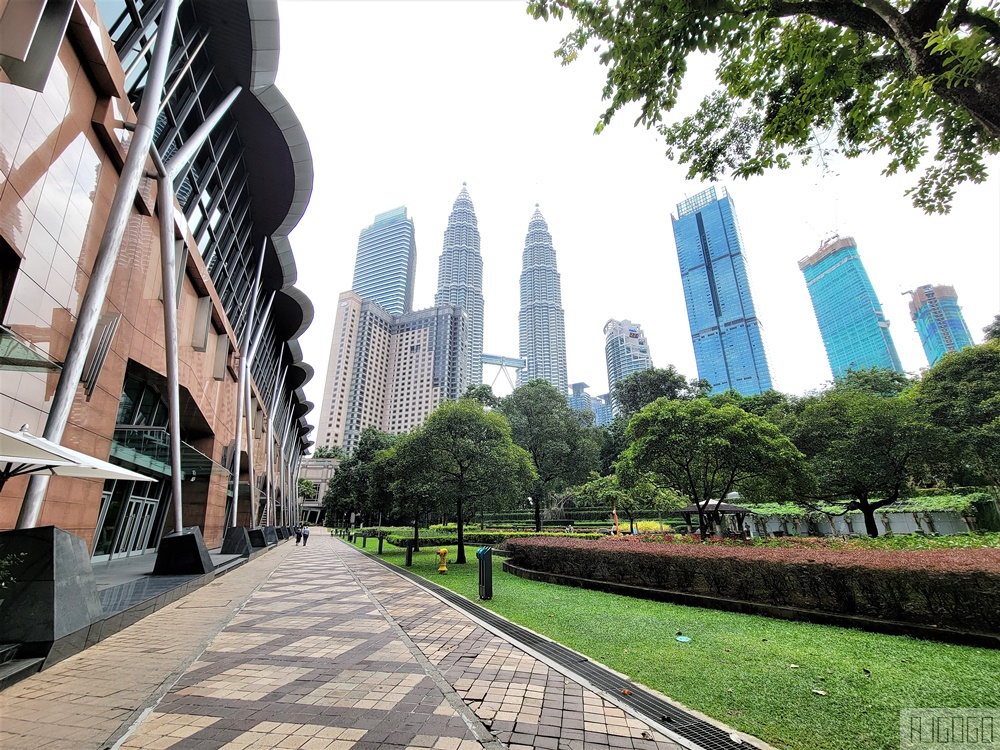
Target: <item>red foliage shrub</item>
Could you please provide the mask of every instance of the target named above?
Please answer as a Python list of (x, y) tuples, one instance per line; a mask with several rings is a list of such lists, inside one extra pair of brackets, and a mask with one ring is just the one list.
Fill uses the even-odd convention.
[(1000, 549), (944, 549), (904, 551), (869, 549), (761, 548), (742, 544), (647, 544), (635, 538), (589, 540), (527, 538), (508, 541), (513, 564), (534, 570), (607, 582), (685, 593), (702, 594), (757, 603), (792, 606), (839, 614), (857, 614), (870, 617), (992, 633), (1000, 632)]

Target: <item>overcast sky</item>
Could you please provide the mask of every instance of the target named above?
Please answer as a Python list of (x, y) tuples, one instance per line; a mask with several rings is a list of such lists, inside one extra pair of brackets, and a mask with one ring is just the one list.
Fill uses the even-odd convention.
[[(655, 366), (674, 365), (689, 378), (697, 375), (670, 220), (678, 202), (707, 186), (684, 178), (684, 168), (665, 159), (662, 138), (634, 125), (635, 111), (624, 112), (599, 136), (592, 133), (602, 108), (603, 69), (592, 55), (563, 68), (552, 54), (570, 24), (533, 21), (520, 1), (422, 2), (280, 1), (281, 53), (277, 83), (304, 125), (313, 154), (315, 181), (310, 207), (290, 237), (298, 268), (298, 285), (315, 303), (315, 321), (300, 341), (317, 375), (305, 389), (309, 399), (320, 405), (338, 293), (350, 289), (359, 233), (379, 213), (404, 204), (415, 223), (418, 256), (414, 309), (432, 306), (444, 229), (456, 195), (465, 181), (477, 212), (484, 265), (485, 353), (518, 356), (518, 286), (526, 231), (536, 201), (549, 224), (561, 274), (570, 382), (587, 382), (594, 396), (608, 391), (602, 328), (609, 318), (627, 318), (645, 328)], [(949, 216), (926, 216), (903, 195), (915, 176), (881, 177), (886, 158), (833, 159), (828, 174), (815, 164), (753, 179), (726, 181), (741, 225), (757, 313), (763, 327), (774, 387), (798, 394), (822, 385), (832, 377), (798, 261), (834, 232), (855, 236), (863, 262), (886, 313), (903, 366), (912, 372), (928, 365), (901, 293), (927, 283), (954, 285), (975, 341), (1000, 307), (1000, 161), (992, 161), (989, 182), (959, 190)], [(714, 84), (707, 60), (689, 74), (680, 110), (689, 112)], [(500, 395), (511, 390), (501, 374), (493, 386)], [(483, 380), (492, 383), (497, 371), (487, 366)]]

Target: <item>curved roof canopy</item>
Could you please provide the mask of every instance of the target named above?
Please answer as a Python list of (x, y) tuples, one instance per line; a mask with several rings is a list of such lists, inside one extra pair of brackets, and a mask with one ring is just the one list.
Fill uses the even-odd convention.
[(272, 310), (278, 336), (286, 342), (292, 356), (288, 388), (295, 392), (295, 414), (306, 434), (312, 429), (303, 417), (313, 408), (299, 388), (313, 377), (313, 368), (302, 360), (302, 352), (297, 340), (313, 321), (314, 308), (307, 296), (294, 287), (297, 271), (287, 235), (301, 219), (310, 199), (313, 182), (313, 168), (310, 149), (304, 130), (292, 108), (274, 83), (277, 71), (280, 41), (277, 0), (247, 0), (243, 2), (220, 2), (216, 0), (188, 0), (193, 3), (199, 21), (212, 29), (205, 43), (221, 87), (226, 91), (238, 85), (246, 91), (236, 99), (231, 110), (245, 151), (254, 225), (260, 233), (270, 239), (264, 265), (264, 287), (278, 291)]

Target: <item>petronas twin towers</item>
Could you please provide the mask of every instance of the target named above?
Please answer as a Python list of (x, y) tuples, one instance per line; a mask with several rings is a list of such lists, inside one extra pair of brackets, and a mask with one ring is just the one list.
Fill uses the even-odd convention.
[[(440, 403), (459, 399), (469, 384), (482, 384), (484, 325), (483, 271), (478, 224), (473, 204), (464, 183), (448, 219), (439, 265), (438, 283), (434, 308), (412, 311), (416, 256), (415, 227), (404, 206), (376, 215), (374, 223), (360, 232), (353, 287), (339, 296), (317, 440), (317, 445), (343, 447), (349, 455), (358, 448), (363, 430), (370, 425), (394, 433), (405, 432), (421, 424)], [(546, 379), (565, 395), (567, 387), (564, 326), (560, 298), (560, 282), (548, 228), (536, 206), (525, 243), (521, 281), (520, 357), (527, 362), (519, 380)]]
[[(561, 304), (560, 277), (556, 267), (556, 257), (548, 227), (537, 205), (530, 220), (523, 253), (520, 283), (519, 356), (527, 363), (520, 376), (520, 385), (535, 379), (544, 379), (565, 395), (568, 390), (564, 314)], [(435, 305), (459, 305), (465, 308), (468, 318), (468, 383), (482, 384), (483, 368), (483, 267), (477, 218), (464, 182), (448, 220), (439, 266), (439, 274)]]
[(480, 236), (474, 206), (464, 184), (455, 202), (444, 235), (443, 249), (439, 261), (439, 274), (435, 305), (455, 305), (464, 307), (467, 315), (468, 342), (466, 347), (468, 383), (482, 384), (483, 322), (484, 309), (483, 286), (483, 265), (480, 250)]

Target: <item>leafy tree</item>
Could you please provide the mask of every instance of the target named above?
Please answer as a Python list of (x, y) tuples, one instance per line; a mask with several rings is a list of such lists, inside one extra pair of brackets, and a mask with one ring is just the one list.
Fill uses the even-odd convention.
[(491, 502), (498, 504), (516, 502), (537, 477), (528, 454), (512, 442), (510, 427), (505, 418), (497, 412), (486, 412), (481, 404), (473, 399), (462, 399), (457, 402), (443, 404), (428, 417), (423, 426), (416, 430), (393, 451), (398, 467), (394, 474), (393, 491), (397, 496), (416, 496), (432, 488), (440, 500), (454, 508), (457, 525), (458, 565), (466, 562), (464, 546), (464, 523), (467, 515), (473, 517), (477, 503)]
[(715, 406), (706, 398), (684, 401), (663, 398), (649, 405), (631, 419), (627, 433), (631, 443), (622, 454), (616, 470), (621, 486), (627, 489), (649, 480), (662, 489), (676, 491), (697, 507), (702, 538), (711, 534), (706, 511), (711, 500), (724, 498), (733, 490), (751, 498), (777, 499), (792, 495), (807, 484), (802, 453), (772, 423), (730, 404)]
[(1000, 340), (1000, 314), (998, 314), (990, 324), (983, 328), (984, 337), (984, 341), (993, 341)]
[(615, 383), (612, 388), (613, 397), (621, 412), (627, 419), (650, 403), (661, 397), (672, 399), (693, 398), (706, 392), (709, 387), (706, 381), (693, 380), (689, 382), (672, 364), (665, 368), (654, 368), (638, 371)]
[(374, 480), (381, 493), (387, 493), (391, 501), (391, 512), (394, 517), (404, 519), (413, 525), (414, 550), (419, 549), (419, 531), (421, 518), (441, 507), (440, 498), (422, 468), (425, 457), (416, 449), (411, 448), (410, 443), (419, 439), (415, 431), (400, 436), (389, 449), (377, 452), (372, 471)]
[(371, 425), (362, 431), (357, 448), (352, 455), (341, 462), (328, 486), (324, 499), (327, 519), (342, 519), (345, 513), (376, 513), (384, 509), (384, 495), (372, 494), (373, 482), (372, 469), (377, 453), (390, 447), (397, 437), (379, 430)]
[(849, 370), (841, 377), (834, 381), (833, 388), (840, 392), (857, 392), (866, 393), (880, 397), (891, 397), (900, 395), (913, 385), (912, 381), (904, 374), (889, 368), (872, 367), (855, 370)]
[(618, 413), (606, 427), (600, 428), (599, 437), (600, 441), (599, 454), (599, 473), (603, 476), (614, 474), (614, 465), (623, 450), (629, 445), (625, 436), (628, 425), (628, 418)]
[(618, 476), (613, 474), (609, 476), (595, 476), (588, 482), (577, 489), (576, 493), (578, 498), (590, 504), (614, 508), (625, 514), (629, 521), (631, 534), (635, 528), (635, 514), (648, 510), (656, 510), (660, 511), (683, 506), (683, 501), (676, 492), (660, 488), (646, 477), (640, 477), (628, 491), (620, 486)]
[(314, 482), (308, 479), (300, 478), (298, 482), (298, 496), (302, 499), (315, 499), (318, 493), (317, 488)]
[[(799, 418), (793, 438), (797, 447), (806, 455), (808, 465), (818, 484), (816, 491), (799, 498), (799, 502), (811, 508), (838, 515), (854, 510), (861, 511), (869, 537), (879, 536), (874, 513), (879, 509), (911, 495), (917, 481), (928, 474), (935, 463), (947, 461), (946, 444), (940, 432), (929, 423), (925, 412), (911, 393), (887, 397), (864, 391), (834, 388), (806, 407)], [(829, 512), (830, 505), (840, 508), (838, 512)]]
[(474, 385), (470, 384), (467, 388), (463, 398), (471, 398), (479, 402), (486, 408), (496, 408), (499, 404), (500, 399), (494, 395), (493, 391), (491, 386), (486, 384)]
[(689, 399), (707, 394), (711, 387), (705, 380), (693, 379), (689, 381), (671, 365), (666, 368), (653, 368), (637, 372), (614, 384), (614, 397), (619, 406), (619, 412), (601, 433), (600, 456), (600, 473), (607, 476), (614, 472), (614, 465), (622, 451), (628, 446), (626, 432), (630, 417), (648, 404), (662, 397), (670, 399)]
[[(929, 212), (948, 212), (956, 184), (985, 180), (984, 156), (1000, 151), (1000, 17), (994, 0), (805, 0), (715, 0), (705, 3), (682, 0), (530, 0), (529, 11), (537, 18), (562, 17), (567, 10), (578, 26), (565, 37), (555, 55), (568, 65), (586, 47), (595, 46), (608, 72), (603, 96), (611, 102), (596, 126), (599, 133), (629, 102), (640, 102), (638, 123), (658, 130), (667, 141), (667, 156), (689, 165), (688, 177), (715, 180), (728, 171), (744, 179), (825, 150), (821, 138), (847, 157), (885, 152), (889, 158), (884, 174), (916, 170), (927, 153), (932, 134), (937, 140), (936, 152), (910, 193), (915, 205)], [(666, 123), (663, 115), (675, 107), (691, 54), (716, 54), (719, 88), (707, 94), (696, 112), (678, 122)]]
[(744, 395), (734, 390), (729, 390), (724, 393), (713, 395), (709, 397), (712, 403), (717, 406), (731, 404), (749, 413), (765, 419), (777, 426), (782, 427), (784, 423), (795, 415), (799, 409), (799, 399), (787, 395), (775, 390), (771, 389), (761, 394)]
[(347, 457), (343, 450), (340, 446), (318, 446), (314, 451), (311, 458), (322, 459), (329, 459), (342, 460)]
[(570, 407), (565, 396), (544, 380), (534, 380), (518, 388), (500, 402), (499, 409), (509, 422), (513, 441), (529, 453), (538, 475), (533, 492), (533, 503), (536, 531), (542, 531), (542, 511), (547, 508), (550, 493), (580, 482), (597, 466), (599, 447), (594, 434), (588, 425), (588, 417)]
[(921, 401), (927, 408), (931, 422), (949, 431), (962, 453), (995, 488), (1000, 487), (1000, 341), (992, 340), (982, 345), (947, 354), (925, 374), (917, 390)]

